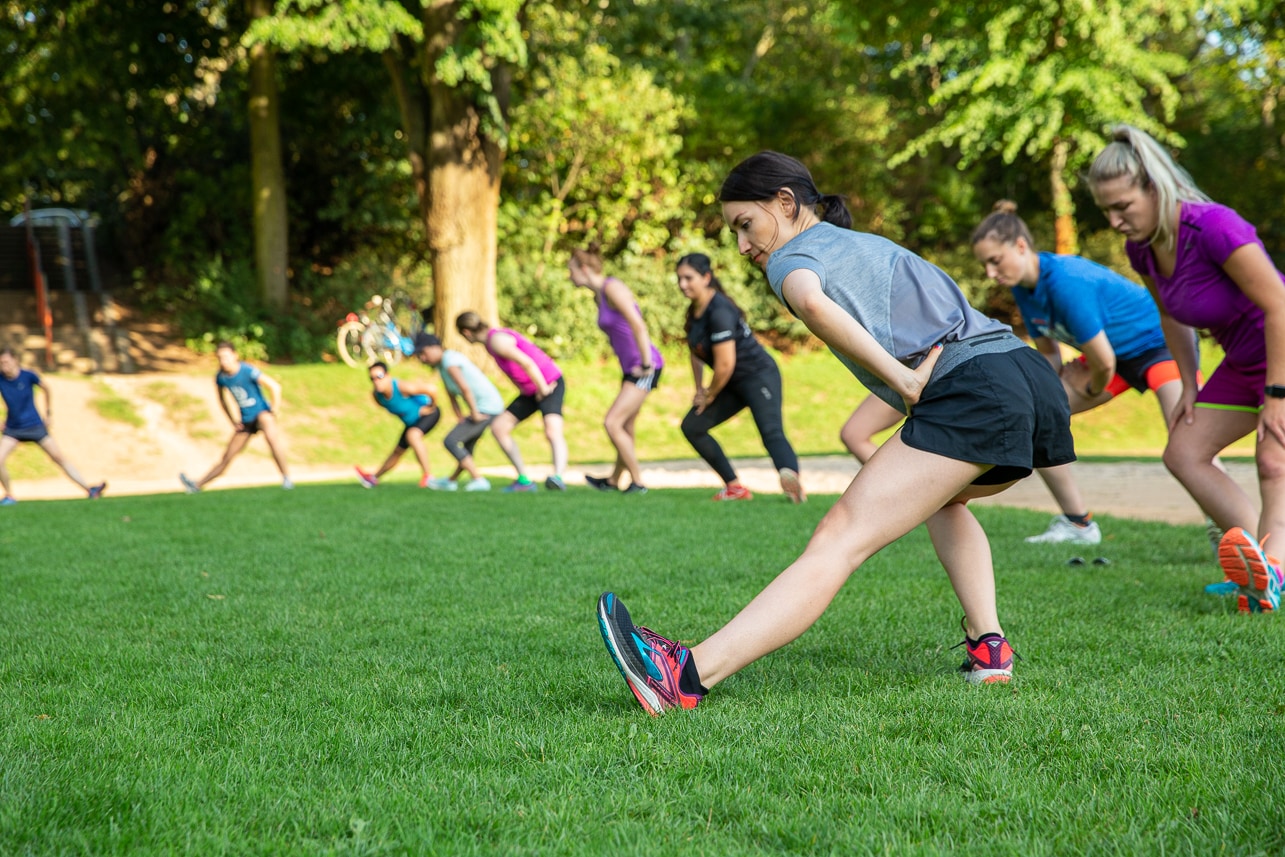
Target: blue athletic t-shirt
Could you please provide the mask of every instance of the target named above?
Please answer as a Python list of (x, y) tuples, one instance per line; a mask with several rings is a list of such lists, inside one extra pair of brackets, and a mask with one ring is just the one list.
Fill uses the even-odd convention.
[(1118, 359), (1130, 359), (1165, 346), (1158, 310), (1146, 289), (1103, 266), (1078, 256), (1040, 252), (1040, 274), (1034, 288), (1019, 286), (1010, 288), (1026, 327), (1032, 337), (1047, 337), (1077, 348), (1104, 331)]
[(225, 374), (221, 371), (216, 374), (216, 385), (228, 389), (232, 394), (240, 413), (240, 422), (245, 423), (253, 421), (261, 414), (271, 410), (257, 380), (262, 376), (261, 370), (249, 364), (242, 362), (236, 372), (230, 375)]
[(412, 426), (419, 420), (421, 408), (433, 403), (429, 396), (421, 394), (407, 396), (401, 392), (398, 381), (394, 379), (392, 383), (392, 396), (385, 396), (377, 391), (373, 395), (378, 404), (402, 420), (405, 425)]
[(39, 376), (35, 373), (22, 368), (13, 380), (0, 373), (0, 391), (7, 408), (5, 427), (11, 429), (26, 429), (40, 427), (44, 425), (35, 405), (34, 396), (34, 387), (41, 384)]

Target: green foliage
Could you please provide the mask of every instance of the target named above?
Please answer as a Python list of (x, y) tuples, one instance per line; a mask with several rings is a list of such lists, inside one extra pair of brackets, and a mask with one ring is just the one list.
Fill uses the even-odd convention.
[[(460, 0), (433, 34), (423, 28), (432, 11), (419, 2), (278, 0), (273, 17), (250, 26), (244, 4), (80, 0), (74, 4), (2, 5), (0, 99), (0, 216), (11, 217), (24, 201), (89, 209), (101, 218), (99, 248), (108, 285), (132, 285), (142, 308), (182, 321), (184, 336), (238, 336), (275, 358), (315, 359), (329, 353), (334, 321), (392, 282), (427, 298), (426, 238), (402, 120), (384, 61), (396, 58), (421, 96), (428, 81), (451, 86), (478, 105), (486, 133), (509, 144), (500, 203), (499, 305), (505, 321), (534, 333), (559, 354), (593, 354), (603, 347), (589, 299), (566, 282), (565, 261), (572, 247), (601, 242), (610, 272), (629, 282), (661, 338), (680, 337), (684, 304), (673, 285), (673, 262), (686, 250), (706, 251), (756, 329), (784, 347), (807, 343), (807, 337), (736, 254), (724, 232), (714, 194), (727, 168), (756, 149), (775, 148), (803, 158), (824, 190), (847, 195), (857, 227), (888, 236), (934, 259), (959, 280), (973, 304), (1003, 314), (1002, 294), (978, 276), (965, 237), (997, 197), (1013, 198), (1052, 247), (1041, 213), (1060, 204), (1050, 188), (1053, 146), (1067, 146), (1066, 181), (1097, 151), (1105, 125), (1127, 119), (1184, 148), (1181, 158), (1205, 190), (1255, 222), (1269, 250), (1285, 265), (1285, 174), (1282, 4), (1253, 0), (1161, 4), (1132, 0), (963, 4), (768, 0), (607, 3), (591, 0)], [(291, 305), (276, 316), (242, 295), (237, 259), (251, 258), (245, 48), (262, 40), (277, 46), (290, 220)], [(1120, 246), (1082, 192), (1076, 196), (1088, 256), (1119, 258)], [(431, 55), (428, 41), (450, 31), (449, 47)]]

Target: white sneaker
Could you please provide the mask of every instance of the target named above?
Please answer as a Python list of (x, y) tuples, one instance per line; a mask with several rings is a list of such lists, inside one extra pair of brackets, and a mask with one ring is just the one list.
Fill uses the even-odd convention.
[(295, 487), (293, 481), (289, 477), (283, 478), (282, 487), (285, 490), (291, 490)]
[(428, 480), (427, 487), (436, 491), (456, 491), (458, 487), (457, 483), (453, 480), (445, 477), (436, 477)]
[(484, 477), (480, 477), (469, 481), (465, 486), (464, 490), (469, 492), (486, 491), (491, 490), (491, 483)]
[(1100, 543), (1102, 538), (1100, 529), (1096, 521), (1090, 521), (1087, 526), (1082, 527), (1072, 522), (1064, 515), (1057, 515), (1052, 520), (1046, 531), (1039, 535), (1025, 538), (1025, 542), (1034, 544), (1043, 543), (1069, 543), (1091, 545), (1096, 545)]

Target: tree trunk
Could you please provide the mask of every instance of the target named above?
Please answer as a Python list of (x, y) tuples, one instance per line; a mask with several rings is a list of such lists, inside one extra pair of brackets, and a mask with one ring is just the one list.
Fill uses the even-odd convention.
[[(463, 312), (471, 309), (489, 323), (498, 323), (496, 280), (498, 213), (503, 148), (465, 88), (447, 85), (432, 72), (438, 62), (456, 44), (461, 26), (457, 0), (434, 0), (425, 3), (422, 18), (425, 35), (422, 84), (427, 94), (427, 122), (421, 121), (427, 201), (421, 203), (433, 272), (434, 320), (437, 333), (448, 347), (474, 351), (456, 332), (455, 319)], [(503, 114), (507, 109), (508, 74), (502, 71), (492, 81)]]
[(1054, 144), (1051, 161), (1050, 178), (1055, 217), (1055, 252), (1059, 254), (1075, 254), (1078, 250), (1078, 246), (1074, 213), (1074, 204), (1065, 175), (1068, 160), (1070, 143), (1063, 139), (1058, 139)]
[[(278, 95), (275, 74), (275, 52), (265, 43), (259, 42), (249, 49), (250, 106), (249, 111), (251, 147), (255, 260), (255, 271), (260, 293), (266, 305), (278, 310), (285, 309), (288, 298), (288, 236), (285, 180), (281, 149)], [(251, 20), (271, 16), (273, 0), (248, 0)]]

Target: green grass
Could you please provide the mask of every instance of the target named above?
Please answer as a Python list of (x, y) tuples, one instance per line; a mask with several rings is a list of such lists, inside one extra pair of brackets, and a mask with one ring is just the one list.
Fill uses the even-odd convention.
[(144, 426), (145, 422), (129, 400), (121, 396), (106, 384), (96, 380), (94, 384), (94, 395), (90, 403), (94, 410), (104, 419), (125, 424), (137, 428)]
[(0, 854), (838, 854), (1282, 854), (1285, 627), (1278, 617), (1239, 617), (1229, 603), (1200, 593), (1216, 573), (1201, 528), (1104, 520), (1110, 566), (1065, 567), (1070, 550), (1022, 544), (1046, 516), (988, 506), (977, 511), (996, 548), (1002, 615), (1022, 659), (1013, 686), (970, 688), (956, 677), (959, 611), (922, 528), (867, 562), (809, 634), (721, 684), (700, 709), (652, 720), (641, 712), (604, 652), (592, 614), (596, 596), (607, 587), (622, 593), (641, 622), (691, 641), (712, 633), (798, 553), (832, 497), (796, 507), (766, 498), (725, 507), (689, 490), (610, 498), (580, 488), (563, 495), (434, 495), (398, 483), (370, 492), (346, 485), (23, 504), (5, 511), (0, 540), (6, 606), (0, 636)]
[(202, 439), (213, 439), (221, 435), (203, 426), (212, 418), (209, 410), (199, 398), (184, 392), (175, 384), (165, 381), (152, 381), (142, 391), (145, 397), (164, 406), (167, 416), (176, 424), (184, 428), (190, 436)]

